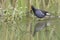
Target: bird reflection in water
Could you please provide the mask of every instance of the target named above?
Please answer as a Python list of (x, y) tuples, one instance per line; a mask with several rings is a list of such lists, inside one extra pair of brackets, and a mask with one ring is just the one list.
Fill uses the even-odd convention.
[(49, 21), (40, 21), (38, 22), (37, 22), (34, 29), (33, 36), (35, 36), (35, 34), (43, 29), (45, 29), (43, 28), (48, 26), (47, 23), (48, 25)]

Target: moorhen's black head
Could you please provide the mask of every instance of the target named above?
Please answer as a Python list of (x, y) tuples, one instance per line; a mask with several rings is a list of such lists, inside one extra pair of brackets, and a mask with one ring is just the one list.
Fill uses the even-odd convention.
[(32, 4), (31, 8), (34, 13), (36, 9)]

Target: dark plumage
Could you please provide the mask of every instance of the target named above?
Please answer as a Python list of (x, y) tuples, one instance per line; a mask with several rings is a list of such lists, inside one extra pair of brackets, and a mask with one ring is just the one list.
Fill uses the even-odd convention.
[[(37, 18), (42, 18), (46, 16), (48, 12), (46, 11), (41, 10), (37, 9), (33, 6), (31, 6), (31, 8), (35, 16), (39, 17)], [(49, 15), (49, 14), (48, 13), (48, 15)]]

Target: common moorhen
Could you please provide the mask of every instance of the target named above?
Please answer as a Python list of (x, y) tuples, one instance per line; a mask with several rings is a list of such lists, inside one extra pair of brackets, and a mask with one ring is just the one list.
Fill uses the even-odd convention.
[(35, 16), (39, 17), (37, 18), (42, 18), (46, 16), (49, 16), (50, 15), (47, 11), (36, 9), (32, 4), (31, 8)]

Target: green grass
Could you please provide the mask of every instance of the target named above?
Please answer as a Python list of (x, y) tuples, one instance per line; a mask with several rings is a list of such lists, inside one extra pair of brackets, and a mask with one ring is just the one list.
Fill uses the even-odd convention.
[[(34, 5), (36, 8), (43, 9), (43, 10), (46, 10), (55, 16), (59, 16), (60, 15), (60, 0), (49, 0), (49, 1), (48, 0), (45, 1), (45, 0), (17, 0), (17, 2), (13, 1), (12, 0), (10, 1), (10, 0), (6, 0), (6, 4), (5, 1), (2, 1), (0, 6), (2, 9), (0, 9), (0, 14), (1, 16), (0, 16), (0, 40), (60, 40), (60, 21), (59, 21), (60, 19), (57, 18), (56, 19), (51, 19), (50, 21), (51, 21), (51, 25), (47, 27), (47, 30), (48, 30), (48, 34), (46, 33), (46, 28), (42, 29), (40, 32), (37, 32), (36, 36), (33, 37), (32, 34), (34, 30), (34, 27), (37, 22), (37, 20), (36, 20), (37, 18), (35, 18), (35, 16), (33, 15), (33, 13), (28, 13), (29, 10), (30, 10), (30, 5), (32, 4), (32, 5)], [(48, 3), (48, 4), (45, 4), (45, 3)], [(48, 2), (47, 1), (48, 1)], [(31, 28), (32, 28), (32, 29)]]

